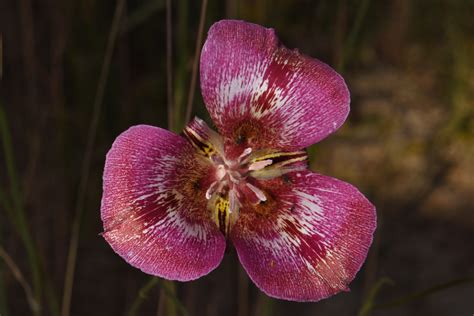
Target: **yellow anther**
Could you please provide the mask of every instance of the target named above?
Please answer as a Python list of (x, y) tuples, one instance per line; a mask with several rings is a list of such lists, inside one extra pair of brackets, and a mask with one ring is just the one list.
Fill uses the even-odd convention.
[(215, 199), (214, 206), (214, 219), (216, 224), (225, 236), (226, 235), (227, 235), (229, 229), (230, 217), (230, 203), (228, 199), (221, 196), (217, 196)]
[(276, 152), (262, 155), (256, 157), (251, 160), (251, 164), (253, 164), (269, 160), (273, 161), (271, 165), (275, 164), (282, 165), (287, 165), (299, 161), (303, 161), (307, 159), (307, 154), (303, 151), (297, 151), (295, 152)]
[(206, 157), (209, 158), (214, 154), (217, 152), (213, 145), (209, 142), (203, 139), (197, 132), (192, 129), (188, 127), (185, 127), (184, 132), (184, 133), (188, 138), (191, 142), (194, 147), (202, 154)]

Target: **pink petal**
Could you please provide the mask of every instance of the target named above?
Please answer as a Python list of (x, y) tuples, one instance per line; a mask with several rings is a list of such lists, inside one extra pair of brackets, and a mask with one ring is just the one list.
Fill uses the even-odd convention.
[(140, 125), (131, 128), (117, 138), (107, 156), (103, 179), (103, 191), (101, 215), (105, 231), (103, 235), (112, 248), (130, 264), (147, 273), (170, 279), (183, 281), (195, 279), (207, 274), (219, 264), (223, 256), (226, 244), (225, 239), (207, 213), (205, 194), (201, 188), (209, 182), (205, 176), (209, 166), (195, 157), (195, 149), (183, 138), (166, 130), (152, 126)]
[(332, 178), (305, 171), (289, 173), (282, 178), (260, 183), (260, 188), (267, 192), (267, 196), (272, 197), (268, 201), (253, 208), (246, 206), (242, 207), (239, 219), (231, 232), (230, 236), (237, 250), (240, 260), (250, 277), (259, 288), (270, 296), (283, 299), (299, 301), (316, 301), (348, 289), (347, 285), (352, 281), (366, 258), (376, 224), (376, 215), (374, 206), (355, 188), (349, 184)]
[(320, 61), (301, 54), (296, 50), (290, 50), (281, 45), (273, 30), (242, 21), (223, 20), (213, 25), (209, 31), (201, 56), (201, 86), (204, 99), (211, 116), (220, 132), (234, 143), (246, 142), (254, 148), (275, 148), (293, 150), (304, 148), (324, 138), (342, 125), (348, 115), (350, 98), (348, 90), (341, 76), (328, 66)]

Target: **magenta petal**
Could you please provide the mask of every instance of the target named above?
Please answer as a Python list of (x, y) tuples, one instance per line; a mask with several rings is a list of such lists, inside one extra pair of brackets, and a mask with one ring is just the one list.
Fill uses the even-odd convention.
[(296, 50), (290, 50), (281, 45), (273, 30), (242, 21), (223, 20), (213, 25), (209, 31), (201, 56), (201, 86), (204, 99), (211, 116), (222, 135), (238, 143), (246, 140), (253, 148), (275, 148), (294, 150), (306, 147), (324, 138), (342, 125), (348, 115), (350, 98), (348, 90), (341, 76), (328, 66), (320, 61), (301, 54)]
[(205, 176), (208, 166), (196, 159), (194, 148), (183, 138), (166, 130), (152, 126), (140, 125), (131, 128), (118, 137), (107, 155), (103, 179), (103, 192), (101, 215), (105, 231), (103, 235), (112, 248), (130, 264), (147, 273), (170, 279), (183, 281), (195, 279), (207, 274), (217, 266), (222, 259), (226, 244), (225, 239), (207, 213), (205, 196), (199, 185)]
[(231, 233), (231, 238), (237, 250), (240, 260), (250, 277), (261, 290), (273, 297), (298, 301), (316, 301), (348, 289), (348, 284), (355, 276), (366, 258), (376, 224), (376, 215), (374, 206), (353, 186), (338, 180), (306, 171), (287, 174), (285, 180), (272, 180), (267, 182), (265, 190), (271, 198), (267, 203), (254, 209), (242, 208), (240, 217)]

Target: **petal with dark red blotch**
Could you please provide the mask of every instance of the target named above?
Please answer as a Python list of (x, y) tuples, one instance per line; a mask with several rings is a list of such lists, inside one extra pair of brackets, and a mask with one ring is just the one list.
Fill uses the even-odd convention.
[(101, 216), (104, 227), (104, 237), (114, 250), (130, 264), (147, 273), (170, 279), (183, 281), (195, 279), (208, 273), (219, 264), (223, 256), (226, 244), (224, 236), (220, 233), (207, 211), (204, 186), (208, 186), (213, 179), (206, 179), (209, 166), (203, 157), (197, 156), (192, 145), (182, 137), (163, 129), (144, 125), (131, 128), (118, 137), (107, 155), (103, 179), (103, 195), (101, 209)]
[(289, 173), (278, 179), (259, 182), (260, 187), (268, 197), (267, 201), (254, 207), (242, 206), (239, 219), (231, 231), (230, 237), (236, 249), (241, 262), (250, 277), (261, 290), (273, 297), (298, 301), (317, 301), (342, 291), (348, 290), (348, 285), (355, 276), (366, 257), (376, 225), (376, 215), (374, 206), (354, 187), (336, 179), (305, 171)]
[(306, 147), (324, 138), (342, 125), (348, 115), (350, 98), (348, 90), (342, 77), (326, 64), (302, 54), (295, 50), (290, 50), (280, 44), (273, 29), (268, 29), (261, 26), (241, 21), (223, 20), (213, 25), (209, 31), (201, 56), (201, 85), (203, 97), (211, 116), (222, 135), (232, 142), (255, 148), (268, 148), (294, 150)]

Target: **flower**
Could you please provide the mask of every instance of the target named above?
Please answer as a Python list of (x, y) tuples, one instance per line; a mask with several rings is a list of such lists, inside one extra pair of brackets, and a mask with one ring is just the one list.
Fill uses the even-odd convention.
[(316, 301), (346, 290), (365, 260), (376, 225), (375, 208), (356, 188), (339, 180), (311, 172), (307, 168), (307, 155), (304, 148), (326, 137), (343, 124), (349, 112), (349, 93), (342, 77), (327, 65), (280, 44), (273, 30), (242, 21), (223, 20), (211, 26), (201, 54), (200, 71), (203, 98), (219, 133), (209, 128), (204, 121), (196, 118), (184, 128), (184, 137), (157, 127), (142, 125), (131, 127), (117, 138), (107, 155), (103, 179), (103, 192), (101, 215), (104, 227), (104, 237), (114, 250), (130, 264), (150, 274), (173, 280), (186, 281), (195, 279), (207, 274), (218, 266), (222, 259), (228, 240), (235, 248), (241, 263), (254, 283), (269, 296), (296, 301)]

